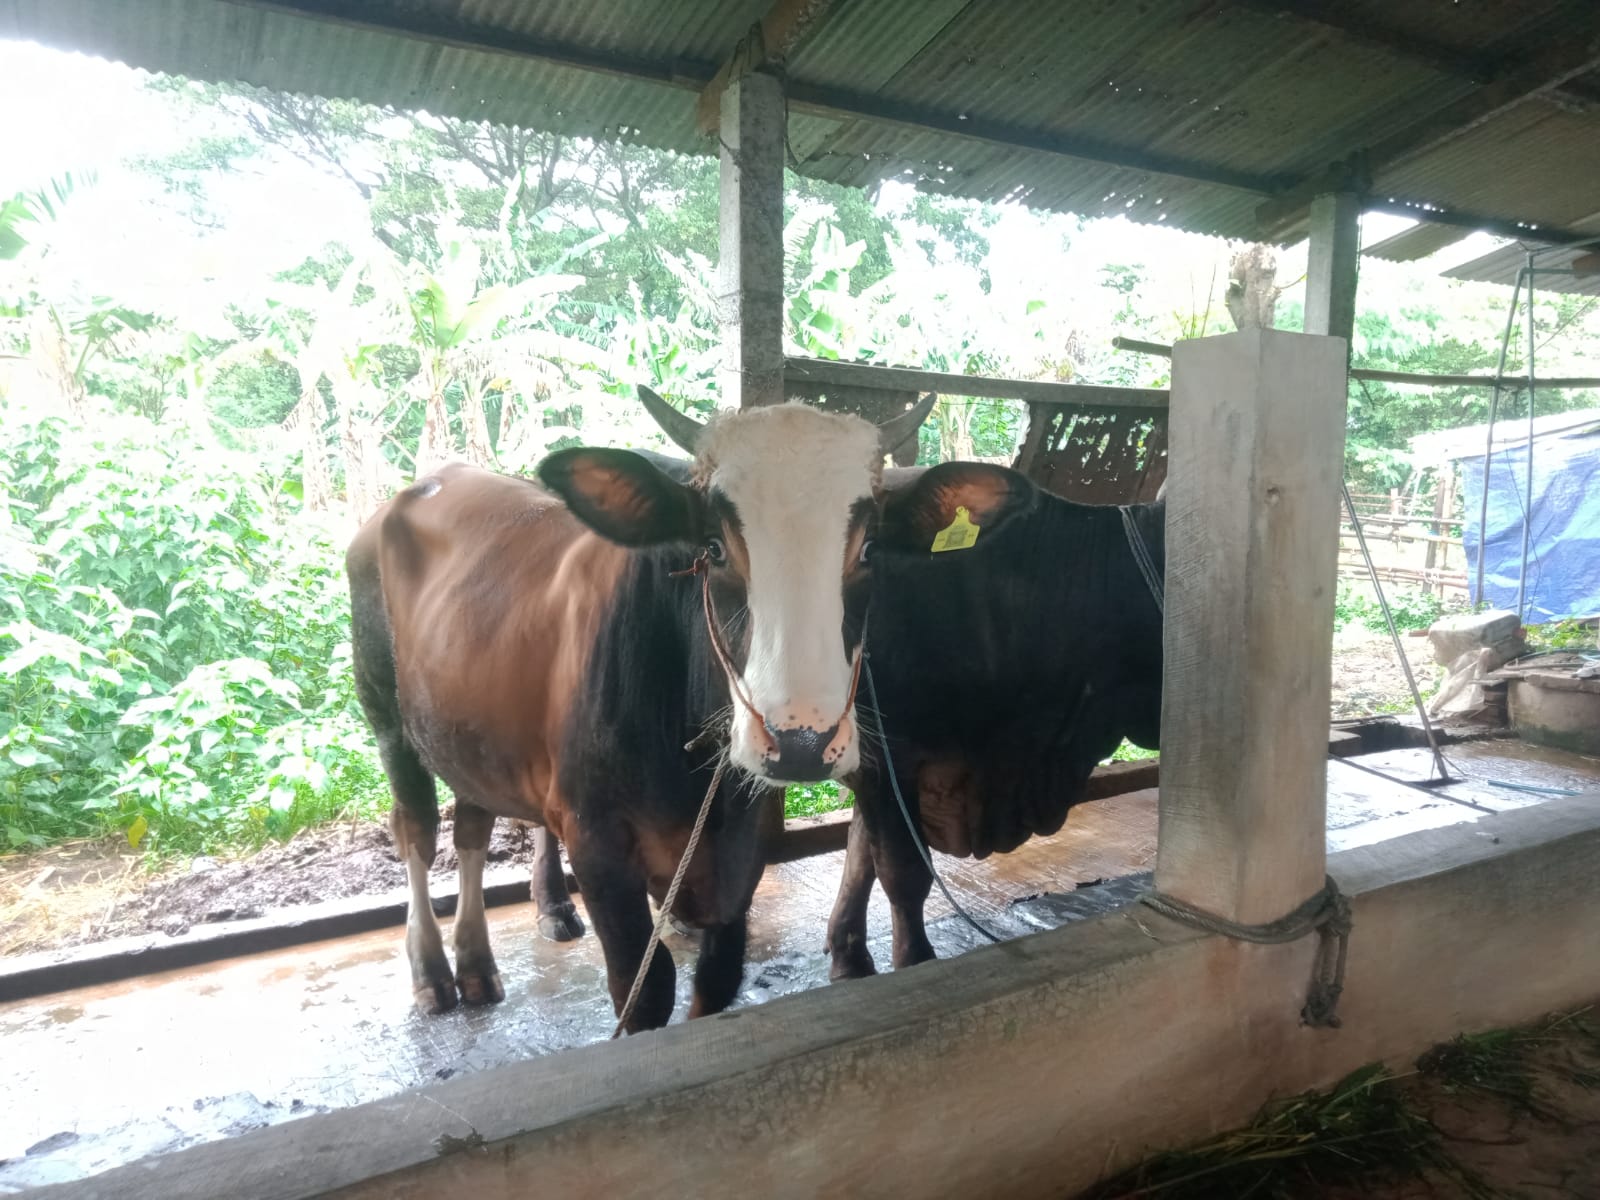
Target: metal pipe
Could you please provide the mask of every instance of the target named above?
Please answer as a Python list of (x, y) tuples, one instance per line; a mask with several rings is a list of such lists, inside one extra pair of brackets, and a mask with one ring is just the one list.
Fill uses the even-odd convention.
[(1484, 600), (1484, 578), (1487, 543), (1487, 515), (1491, 465), (1493, 452), (1494, 428), (1501, 393), (1510, 338), (1514, 325), (1518, 301), (1528, 267), (1519, 270), (1514, 286), (1500, 348), (1494, 379), (1494, 389), (1491, 393), (1480, 509), (1479, 536), (1480, 540), (1474, 596), (1474, 607), (1480, 606)]
[(1525, 615), (1527, 568), (1531, 535), (1531, 523), (1533, 498), (1535, 412), (1536, 389), (1535, 370), (1535, 326), (1533, 260), (1535, 251), (1529, 250), (1527, 254), (1527, 270), (1529, 274), (1527, 304), (1527, 340), (1526, 359), (1528, 403), (1527, 473), (1525, 499), (1523, 507), (1523, 529), (1518, 594), (1518, 616), (1520, 622)]
[(1347, 481), (1341, 478), (1341, 493), (1375, 592), (1384, 616), (1398, 659), (1408, 683), (1415, 707), (1432, 753), (1438, 781), (1447, 781), (1451, 778), (1434, 729), (1419, 690), (1367, 543), (1361, 520), (1355, 509)]

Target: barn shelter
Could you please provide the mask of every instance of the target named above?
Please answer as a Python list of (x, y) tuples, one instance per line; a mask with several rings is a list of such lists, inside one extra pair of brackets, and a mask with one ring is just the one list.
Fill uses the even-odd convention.
[[(1155, 888), (1220, 928), (1277, 921), (1338, 880), (1354, 922), (1333, 1022), (1306, 999), (1327, 944), (1315, 934), (1268, 946), (1200, 930), (1145, 907), (1120, 910), (951, 959), (617, 1042), (492, 1069), (158, 1158), (68, 1186), (73, 1196), (522, 1195), (535, 1186), (574, 1195), (1064, 1195), (1142, 1154), (1242, 1121), (1266, 1098), (1329, 1082), (1374, 1057), (1401, 1060), (1458, 1031), (1514, 1023), (1598, 993), (1600, 806), (1572, 796), (1328, 854), (1327, 817), (1329, 662), (1348, 346), (1355, 305), (1359, 214), (1395, 210), (1418, 217), (1415, 246), (1481, 229), (1557, 246), (1600, 235), (1600, 7), (1568, 2), (1158, 0), (1142, 3), (597, 0), (580, 4), (185, 0), (0, 0), (0, 32), (166, 71), (642, 142), (721, 157), (725, 391), (748, 406), (801, 390), (833, 403), (902, 395), (930, 381), (914, 373), (784, 362), (781, 343), (782, 166), (852, 185), (908, 175), (930, 190), (1247, 238), (1311, 238), (1305, 335), (1256, 331), (1179, 345), (1170, 401), (1164, 709)], [(1161, 408), (1164, 397), (1054, 384), (1023, 395), (1033, 405), (1112, 415)]]

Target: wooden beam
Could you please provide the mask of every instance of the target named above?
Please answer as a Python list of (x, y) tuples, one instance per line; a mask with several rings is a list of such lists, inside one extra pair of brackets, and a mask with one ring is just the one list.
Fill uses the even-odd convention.
[(933, 391), (946, 395), (1008, 399), (1055, 406), (1117, 409), (1166, 410), (1169, 394), (1162, 390), (1005, 379), (916, 370), (857, 363), (791, 357), (784, 360), (785, 380), (825, 386), (883, 389), (922, 393)]
[(1343, 468), (1346, 344), (1342, 339), (1256, 329), (1179, 343), (1175, 348), (1169, 455), (1158, 889), (1234, 922), (1257, 923), (1282, 917), (1322, 888), (1324, 877), (1330, 657), (1337, 564), (1337, 495)]
[[(1499, 386), (1504, 390), (1518, 390), (1523, 382), (1511, 376), (1497, 381), (1494, 376), (1462, 374), (1424, 374), (1353, 367), (1349, 372), (1350, 378), (1374, 382), (1386, 382), (1415, 386)], [(1112, 339), (1113, 348), (1130, 352), (1170, 358), (1174, 350), (1171, 346), (1119, 336)], [(1577, 389), (1600, 388), (1600, 377), (1554, 377), (1535, 380), (1535, 389)], [(1596, 255), (1596, 268), (1600, 270), (1600, 255)]]
[(1459, 137), (1538, 93), (1549, 90), (1600, 67), (1600, 4), (1567, 5), (1545, 28), (1545, 46), (1525, 62), (1499, 70), (1490, 81), (1468, 95), (1424, 115), (1401, 130), (1364, 147), (1354, 147), (1346, 159), (1320, 175), (1309, 177), (1257, 208), (1256, 220), (1263, 240), (1275, 240), (1283, 228), (1294, 226), (1316, 195), (1348, 189), (1362, 177), (1375, 183), (1382, 174)]
[(890, 101), (878, 96), (841, 89), (816, 87), (796, 80), (789, 84), (790, 109), (818, 116), (847, 120), (862, 119), (924, 133), (933, 132), (1033, 153), (1043, 153), (1111, 167), (1187, 180), (1270, 196), (1288, 186), (1293, 178), (1230, 169), (1204, 162), (1080, 136), (1055, 134), (985, 119), (957, 111), (942, 111)]
[(1355, 193), (1341, 192), (1317, 197), (1312, 202), (1304, 310), (1304, 333), (1341, 337), (1349, 348), (1353, 337), (1359, 264), (1359, 234), (1360, 200)]
[(767, 12), (749, 31), (701, 93), (696, 106), (696, 124), (700, 133), (710, 135), (721, 126), (721, 96), (731, 82), (745, 74), (763, 67), (782, 68), (787, 61), (824, 23), (834, 0), (775, 0)]
[(1600, 235), (1575, 228), (1565, 228), (1453, 210), (1433, 204), (1397, 197), (1369, 197), (1364, 206), (1365, 211), (1411, 217), (1424, 222), (1468, 229), (1529, 242), (1556, 245), (1580, 244), (1593, 241)]
[(723, 395), (737, 399), (741, 408), (783, 401), (783, 177), (786, 116), (782, 83), (774, 75), (758, 72), (737, 78), (722, 93), (719, 253), (719, 300), (725, 356), (721, 373)]

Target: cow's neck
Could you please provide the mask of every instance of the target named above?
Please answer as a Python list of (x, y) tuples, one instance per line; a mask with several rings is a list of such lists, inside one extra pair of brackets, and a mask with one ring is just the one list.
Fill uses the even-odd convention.
[(633, 551), (613, 593), (587, 672), (582, 716), (619, 743), (618, 748), (648, 761), (674, 760), (683, 754), (683, 745), (729, 704), (726, 682), (712, 652), (703, 614), (701, 584), (696, 576), (679, 574), (692, 560), (690, 551), (679, 549)]

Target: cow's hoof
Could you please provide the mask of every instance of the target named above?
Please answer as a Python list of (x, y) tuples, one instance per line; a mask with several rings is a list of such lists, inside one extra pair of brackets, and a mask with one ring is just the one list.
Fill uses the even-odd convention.
[(456, 981), (461, 1001), (470, 1006), (479, 1006), (503, 1002), (505, 994), (499, 973), (492, 970), (487, 972), (461, 974)]
[(869, 977), (876, 974), (876, 967), (871, 955), (864, 946), (834, 956), (831, 963), (829, 977), (831, 982), (836, 982)]
[(537, 922), (540, 933), (547, 939), (556, 942), (569, 942), (582, 937), (586, 931), (586, 926), (573, 905), (566, 904), (539, 914)]
[(453, 1010), (458, 1004), (457, 988), (454, 980), (433, 983), (425, 982), (418, 984), (414, 987), (414, 997), (417, 1008), (423, 1013), (429, 1015), (438, 1015)]

